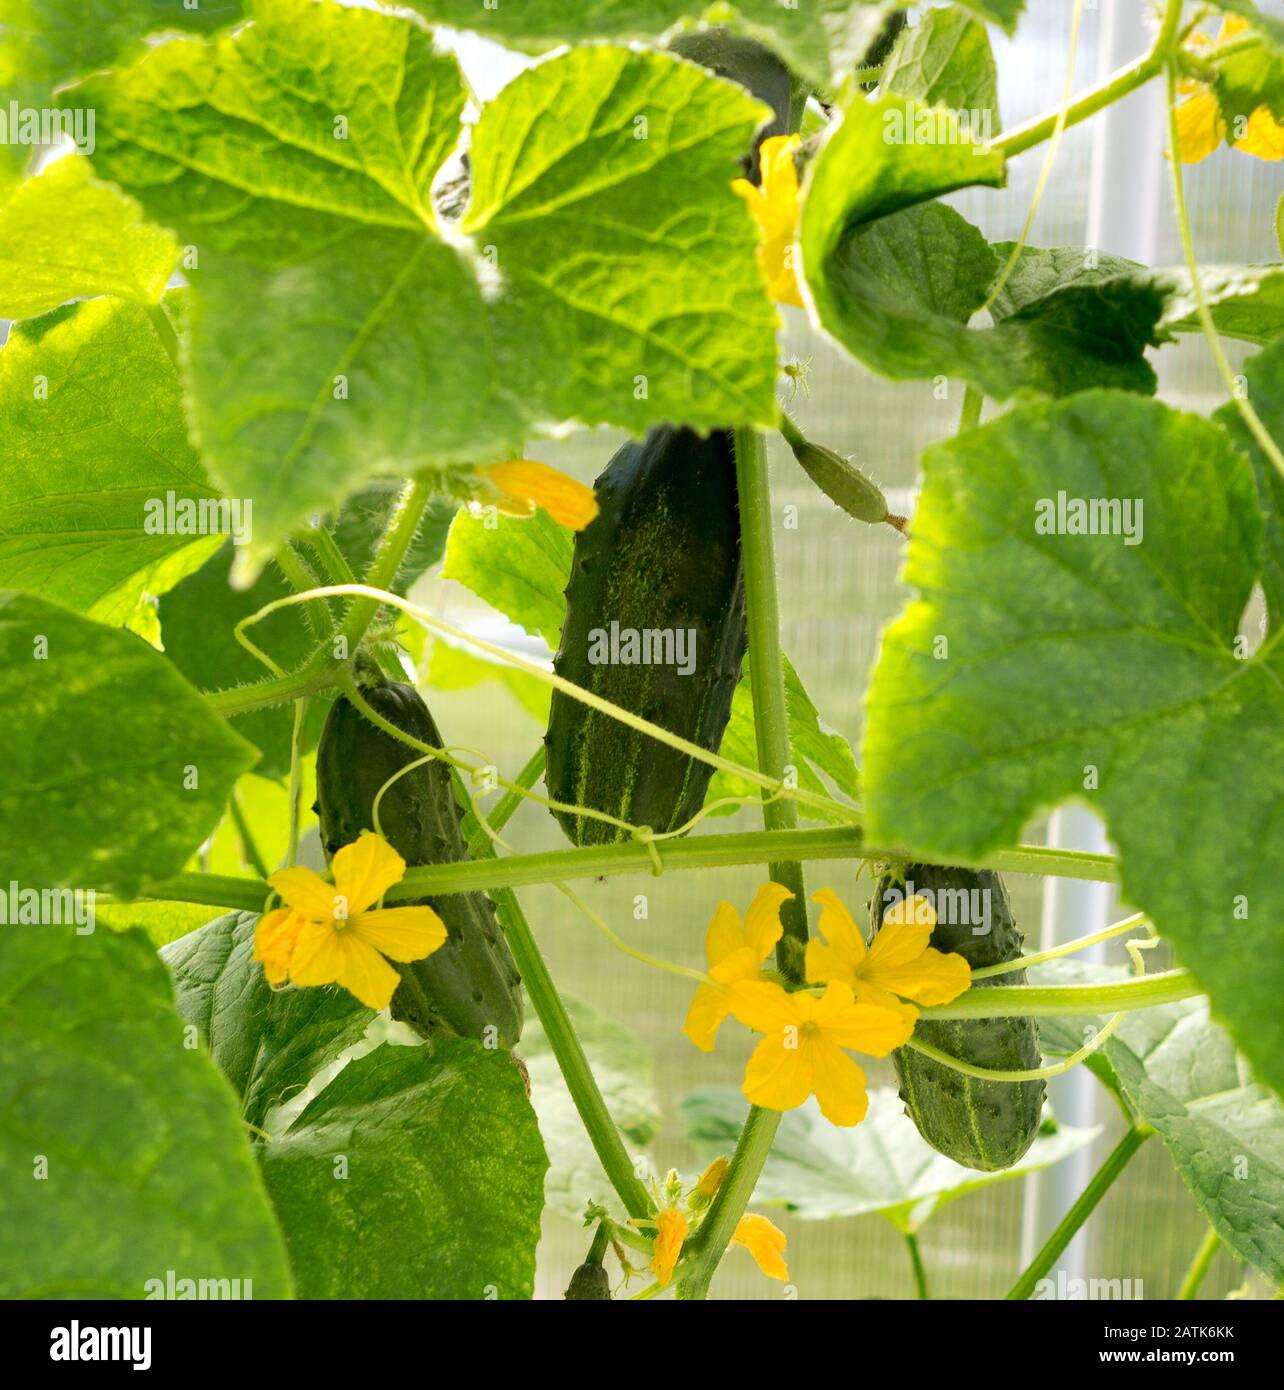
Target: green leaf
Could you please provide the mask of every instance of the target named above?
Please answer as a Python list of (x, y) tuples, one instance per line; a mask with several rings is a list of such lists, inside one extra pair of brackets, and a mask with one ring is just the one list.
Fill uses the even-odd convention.
[[(505, 8), (484, 6), (472, 0), (410, 0), (411, 7), (429, 19), (457, 28), (482, 33), (511, 48), (540, 52), (559, 45), (593, 39), (654, 41), (676, 26), (685, 29), (704, 19), (761, 42), (798, 72), (823, 86), (858, 61), (879, 34), (886, 16), (895, 6), (888, 0), (821, 0), (813, 4), (781, 4), (779, 0), (737, 0), (733, 5), (707, 0), (583, 0), (539, 0)], [(1022, 0), (980, 0), (981, 5), (1019, 10)]]
[(145, 596), (161, 594), (201, 564), (221, 544), (221, 536), (166, 533), (162, 528), (167, 499), (194, 504), (217, 499), (187, 441), (178, 374), (145, 310), (118, 300), (103, 299), (71, 306), (15, 328), (0, 355), (0, 408), (6, 424), (0, 436), (0, 585), (17, 586), (114, 625), (126, 623)]
[[(159, 615), (166, 656), (186, 679), (200, 689), (218, 689), (259, 680), (270, 674), (265, 666), (234, 639), (234, 625), (267, 604), (293, 592), (275, 568), (266, 569), (249, 589), (233, 589), (229, 583), (235, 550), (229, 543), (201, 568), (160, 599)], [(236, 716), (229, 725), (263, 753), (255, 771), (270, 777), (285, 777), (290, 767), (293, 709), (287, 704)], [(248, 631), (250, 638), (285, 670), (297, 668), (313, 650), (315, 641), (299, 605), (275, 612)]]
[(989, 114), (993, 134), (999, 131), (996, 67), (985, 24), (957, 6), (940, 9), (928, 9), (918, 25), (903, 30), (884, 68), (880, 86), (888, 94), (960, 110)]
[[(532, 1019), (524, 1031), (520, 1050), (531, 1080), (531, 1096), (551, 1165), (545, 1179), (545, 1197), (549, 1206), (578, 1221), (590, 1201), (608, 1207), (621, 1221), (626, 1217), (595, 1153), (540, 1023)], [(662, 1119), (654, 1090), (652, 1057), (632, 1032), (576, 999), (564, 997), (564, 1002), (603, 1097), (626, 1142), (635, 1150), (644, 1149), (658, 1131)]]
[[(1213, 416), (1252, 460), (1265, 527), (1262, 555), (1261, 580), (1274, 634), (1284, 628), (1284, 477), (1265, 455), (1234, 402), (1227, 402)], [(1242, 369), (1248, 385), (1248, 399), (1272, 438), (1277, 441), (1284, 440), (1284, 336), (1248, 360)]]
[[(1029, 311), (1072, 287), (1098, 286), (1103, 294), (1122, 296), (1132, 291), (1143, 295), (1152, 290), (1162, 295), (1162, 308), (1154, 327), (1156, 341), (1178, 332), (1202, 332), (1190, 275), (1184, 267), (1150, 269), (1127, 260), (1083, 248), (1039, 248), (1024, 247), (1011, 276), (991, 309), (996, 321), (1004, 321), (1019, 311)], [(1274, 264), (1200, 267), (1200, 286), (1215, 325), (1222, 335), (1260, 344), (1284, 332), (1284, 265)], [(993, 249), (1005, 264), (1014, 243), (997, 243)]]
[(1207, 55), (1216, 70), (1213, 88), (1224, 119), (1229, 123), (1248, 117), (1261, 105), (1266, 105), (1277, 120), (1284, 120), (1284, 18), (1264, 13), (1252, 0), (1222, 0), (1218, 7), (1248, 20), (1259, 42), (1235, 49), (1218, 59), (1215, 49)]
[(157, 305), (180, 252), (173, 235), (142, 220), (139, 205), (115, 188), (91, 179), (88, 162), (77, 156), (56, 159), (38, 175), (21, 183), (0, 210), (0, 318), (32, 318), (76, 297), (111, 295), (148, 305)]
[(239, 1098), (245, 1122), (261, 1129), (270, 1109), (301, 1090), (345, 1049), (360, 1041), (375, 1013), (337, 986), (272, 990), (252, 952), (257, 913), (234, 912), (220, 917), (162, 949), (161, 956), (172, 973), (180, 1016), (197, 1031)]
[(524, 710), (543, 725), (548, 722), (551, 688), (526, 672), (474, 652), (468, 648), (452, 645), (440, 639), (432, 640), (427, 668), (421, 679), (422, 684), (435, 689), (451, 691), (473, 689), (485, 682), (494, 681), (507, 688)]
[[(879, 1212), (900, 1230), (913, 1232), (945, 1204), (972, 1191), (1048, 1167), (1089, 1144), (1100, 1129), (1060, 1126), (1049, 1114), (1031, 1148), (1017, 1164), (1000, 1172), (985, 1173), (964, 1167), (934, 1150), (922, 1139), (893, 1087), (871, 1087), (869, 1111), (859, 1126), (839, 1129), (825, 1120), (814, 1100), (785, 1114), (755, 1192), (756, 1201), (782, 1204), (802, 1219), (821, 1220)], [(686, 1134), (703, 1160), (734, 1149), (748, 1106), (738, 1089), (712, 1086), (689, 1093), (680, 1105)]]
[[(1030, 287), (1032, 276), (995, 304), (995, 327), (972, 329), (967, 323), (982, 306), (1003, 262), (977, 229), (946, 205), (935, 202), (905, 210), (848, 231), (826, 261), (822, 290), (811, 280), (822, 322), (866, 367), (896, 380), (958, 375), (998, 400), (1028, 391), (1058, 396), (1104, 384), (1150, 394), (1156, 379), (1143, 354), (1155, 337), (1164, 295), (1144, 277), (1078, 278), (1073, 284), (1018, 306), (1014, 296)], [(814, 264), (804, 248), (805, 264)]]
[(143, 934), (102, 931), (83, 936), (48, 925), (5, 928), (0, 934), (0, 1114), (0, 1157), (5, 1173), (5, 1238), (0, 1263), (0, 1295), (7, 1299), (145, 1298), (148, 1281), (179, 1278), (252, 1280), (254, 1298), (288, 1298), (292, 1287), (284, 1251), (231, 1094), (204, 1053), (185, 1046), (167, 975)]
[(254, 749), (230, 731), (164, 659), (133, 634), (104, 627), (36, 597), (0, 590), (0, 706), (8, 712), (0, 736), (0, 822), (7, 827), (5, 857), (10, 876), (27, 886), (68, 885), (135, 896), (145, 883), (175, 875), (216, 823), (237, 776), (254, 762)]
[[(1018, 841), (1028, 818), (1073, 796), (1101, 814), (1119, 851), (1122, 891), (1172, 943), (1264, 1080), (1284, 1087), (1284, 956), (1274, 948), (1275, 925), (1284, 909), (1284, 887), (1261, 838), (1284, 806), (1284, 663), (1275, 637), (1251, 657), (1236, 656), (1235, 636), (1261, 566), (1262, 520), (1251, 467), (1216, 425), (1143, 399), (1096, 391), (1054, 405), (1032, 404), (929, 450), (905, 578), (920, 593), (885, 634), (871, 689), (863, 764), (868, 836), (938, 862), (970, 864)], [(1068, 499), (1138, 500), (1143, 509), (1133, 545), (1120, 534), (1057, 534), (1035, 529), (1061, 492)]]
[(137, 195), (149, 214), (201, 248), (193, 283), (189, 373), (197, 440), (208, 466), (230, 495), (254, 497), (256, 530), (243, 564), (251, 574), (308, 514), (329, 509), (369, 477), (518, 455), (527, 436), (573, 423), (611, 423), (639, 433), (655, 421), (770, 423), (774, 418), (775, 312), (762, 290), (753, 223), (728, 184), (766, 111), (736, 87), (665, 55), (598, 46), (555, 57), (522, 74), (485, 108), (470, 137), (472, 199), (463, 223), (445, 236), (431, 207), (430, 183), (458, 138), (465, 93), (453, 58), (436, 52), (422, 27), (397, 15), (301, 0), (252, 0), (253, 23), (215, 41), (182, 39), (156, 47), (129, 69), (90, 80), (74, 96), (99, 111), (95, 167)]
[(280, 1137), (260, 1150), (264, 1176), (286, 1239), (302, 1298), (522, 1299), (531, 1297), (547, 1160), (532, 1109), (510, 1054), (465, 1039), (441, 1036), (415, 1047), (384, 1045), (348, 1064)]
[(462, 508), (452, 522), (441, 576), (460, 583), (533, 636), (542, 637), (551, 649), (557, 647), (566, 609), (564, 591), (569, 579), (575, 534), (552, 520), (542, 509), (529, 518), (517, 519), (491, 511), (476, 516)]
[[(854, 800), (859, 796), (859, 778), (849, 743), (842, 735), (825, 726), (791, 662), (784, 656), (784, 681), (792, 762), (797, 770), (798, 784), (806, 790), (828, 795), (828, 790), (820, 774), (827, 776), (841, 792)], [(747, 669), (734, 692), (730, 719), (719, 750), (722, 757), (756, 770), (758, 765), (753, 696)], [(706, 799), (706, 805), (725, 797), (760, 797), (760, 789), (729, 773), (720, 770), (714, 773)], [(800, 808), (803, 818), (823, 819), (823, 813), (809, 806)], [(736, 807), (724, 807), (711, 814), (734, 814)]]
[(237, 21), (243, 12), (239, 0), (200, 0), (196, 6), (181, 0), (71, 0), (0, 0), (0, 93), (9, 85), (8, 79), (19, 74), (29, 79), (38, 78), (49, 89), (72, 77), (109, 65), (146, 35), (167, 30), (208, 30)]
[[(1120, 1093), (1137, 1120), (1157, 1129), (1194, 1201), (1232, 1250), (1274, 1284), (1284, 1283), (1284, 1234), (1277, 1217), (1284, 1204), (1284, 1104), (1257, 1081), (1227, 1034), (1210, 1020), (1206, 1000), (1193, 999), (1130, 1014), (1100, 1050)], [(1062, 985), (1118, 979), (1129, 974), (1123, 969), (1067, 959), (1033, 968), (1031, 983)], [(1042, 1020), (1040, 1029), (1045, 1051), (1069, 1053), (1083, 1045), (1086, 1028), (1100, 1029), (1104, 1018)]]

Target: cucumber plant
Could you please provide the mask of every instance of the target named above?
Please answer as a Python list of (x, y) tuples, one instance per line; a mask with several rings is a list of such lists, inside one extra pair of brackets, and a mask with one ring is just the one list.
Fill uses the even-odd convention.
[[(715, 1272), (750, 1268), (796, 1292), (808, 1259), (758, 1206), (774, 1199), (811, 1218), (883, 1213), (907, 1242), (907, 1270), (854, 1269), (844, 1296), (932, 1291), (919, 1230), (945, 1201), (1059, 1161), (1096, 1137), (1052, 1115), (1044, 1083), (1082, 1066), (1118, 1103), (1118, 1141), (1023, 1271), (1014, 1248), (985, 1292), (1055, 1297), (1057, 1260), (1140, 1146), (1157, 1135), (1209, 1230), (1176, 1294), (1195, 1294), (1220, 1243), (1260, 1290), (1284, 1286), (1284, 962), (1277, 836), (1284, 795), (1284, 274), (1268, 209), (1244, 265), (1194, 231), (1187, 167), (1203, 160), (1278, 162), (1284, 147), (1284, 21), (1267, 2), (1158, 0), (1146, 48), (1115, 72), (1003, 131), (992, 31), (1022, 38), (1023, 3), (655, 6), (234, 0), (90, 7), (76, 28), (50, 4), (0, 7), (0, 595), (1, 1050), (0, 1141), (6, 1210), (0, 1296), (174, 1297), (247, 1278), (259, 1298), (531, 1298), (545, 1209), (580, 1217), (590, 1232), (544, 1286), (577, 1299), (706, 1298)], [(1163, 148), (1181, 264), (1144, 267), (1101, 248), (1033, 245), (1029, 232), (1063, 135), (1149, 85), (1166, 108)], [(853, 573), (856, 553), (903, 563), (904, 604), (864, 671), (836, 612), (812, 614), (846, 664), (846, 721), (864, 694), (860, 755), (825, 722), (781, 644), (776, 555), (801, 498), (842, 530), (819, 558), (826, 575)], [(606, 1000), (565, 998), (541, 948), (553, 904), (561, 951), (582, 926), (619, 949), (620, 971), (665, 970), (692, 986), (685, 1037), (744, 1061), (740, 1089), (701, 1088), (682, 1105), (704, 1172), (668, 1170), (645, 1051)], [(781, 319), (824, 336), (908, 409), (957, 406), (958, 429), (924, 451), (918, 492), (901, 506), (860, 433), (822, 439), (823, 376), (794, 402)], [(1132, 915), (1040, 950), (1021, 938), (1001, 874), (1119, 883)], [(709, 930), (676, 961), (660, 957), (645, 911), (619, 922), (579, 882), (677, 874)], [(494, 724), (529, 713), (531, 756), (518, 771), (451, 735), (461, 688)], [(1099, 813), (1111, 848), (1092, 854), (1022, 839), (1038, 814), (1072, 800)], [(530, 455), (595, 426), (627, 437), (592, 488)], [(494, 91), (460, 69), (459, 29), (507, 46), (517, 74)], [(1208, 370), (1181, 410), (1155, 396), (1178, 338)], [(958, 191), (1021, 225), (1017, 241), (994, 241), (953, 205)], [(458, 580), (518, 630), (460, 617), (436, 578)], [(1042, 162), (1033, 207), (1004, 190), (1018, 161)], [(889, 890), (935, 898), (931, 918), (886, 913)], [(940, 901), (988, 893), (990, 915), (961, 922)], [(852, 1053), (890, 1061), (901, 1091), (868, 1081)], [(1066, 58), (1072, 75), (1084, 2), (1073, 0)], [(1075, 958), (1114, 939), (1127, 965)]]

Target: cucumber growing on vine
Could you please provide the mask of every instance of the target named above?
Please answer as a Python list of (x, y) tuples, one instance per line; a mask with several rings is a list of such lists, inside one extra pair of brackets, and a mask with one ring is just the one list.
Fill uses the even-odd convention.
[[(379, 803), (379, 827), (373, 814), (376, 795), (394, 773), (423, 755), (370, 722), (346, 697), (335, 700), (322, 733), (317, 756), (317, 809), (326, 861), (363, 831), (378, 829), (410, 867), (463, 860), (468, 857), (461, 829), (462, 812), (454, 792), (450, 768), (443, 761), (430, 761), (401, 776), (386, 789)], [(392, 1015), (424, 1032), (441, 1029), (511, 1048), (520, 1038), (523, 1013), (520, 977), (489, 898), (475, 891), (415, 900), (433, 907), (449, 930), (447, 942), (429, 957), (402, 967), (403, 980), (392, 1000)], [(362, 696), (381, 717), (427, 745), (442, 747), (440, 732), (422, 699), (410, 685), (380, 678), (362, 687)]]
[[(721, 745), (748, 640), (734, 452), (731, 432), (719, 429), (704, 438), (691, 430), (666, 426), (652, 430), (642, 443), (625, 443), (596, 482), (599, 515), (577, 536), (567, 593), (567, 613), (554, 666), (558, 675), (714, 753)], [(688, 821), (702, 806), (713, 768), (555, 690), (546, 737), (548, 790), (555, 801), (586, 807), (661, 833)], [(622, 841), (629, 832), (592, 817), (558, 810), (554, 815), (576, 845)]]
[[(906, 1047), (893, 1052), (893, 1061), (906, 1111), (927, 1143), (962, 1165), (986, 1172), (1008, 1168), (1023, 1156), (1038, 1135), (1045, 1081), (999, 1082), (976, 1079)], [(1013, 917), (1002, 878), (993, 871), (911, 864), (881, 878), (871, 904), (873, 932), (877, 935), (885, 910), (902, 894), (922, 894), (932, 902), (938, 917), (929, 945), (942, 952), (962, 954), (974, 970), (1014, 960), (1022, 954), (1023, 937)], [(1023, 1071), (1036, 1069), (1042, 1064), (1037, 1025), (1033, 1017), (965, 1020), (919, 1020), (913, 1037), (962, 1061), (991, 1070)], [(1014, 971), (974, 982), (973, 990), (1025, 984), (1025, 971)]]

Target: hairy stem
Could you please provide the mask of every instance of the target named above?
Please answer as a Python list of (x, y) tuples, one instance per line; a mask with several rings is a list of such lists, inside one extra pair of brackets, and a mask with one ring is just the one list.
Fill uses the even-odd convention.
[(1216, 1229), (1210, 1225), (1175, 1296), (1177, 1300), (1185, 1301), (1194, 1300), (1221, 1244), (1221, 1238)]

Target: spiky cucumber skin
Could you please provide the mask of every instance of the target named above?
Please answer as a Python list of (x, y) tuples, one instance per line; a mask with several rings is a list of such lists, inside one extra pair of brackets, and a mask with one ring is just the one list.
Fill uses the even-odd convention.
[[(520, 1038), (523, 1016), (520, 977), (488, 897), (476, 892), (414, 900), (433, 907), (447, 927), (448, 939), (433, 955), (401, 968), (412, 977), (399, 987), (392, 1002), (392, 1015), (422, 1031), (444, 1029), (483, 1041), (494, 1035), (508, 1049)], [(317, 806), (326, 861), (365, 830), (374, 830), (373, 805), (376, 796), (389, 777), (422, 754), (374, 725), (347, 698), (339, 697), (332, 706), (321, 737), (317, 757)], [(410, 866), (455, 862), (468, 858), (461, 826), (462, 814), (446, 763), (433, 760), (403, 775), (387, 789), (378, 807), (382, 834)], [(381, 679), (361, 690), (364, 698), (383, 718), (427, 745), (442, 747), (441, 735), (423, 700), (410, 685)]]
[[(725, 429), (703, 438), (693, 431), (665, 426), (651, 431), (642, 443), (625, 443), (596, 482), (599, 515), (577, 536), (567, 594), (567, 614), (554, 666), (560, 676), (708, 750), (719, 749), (748, 642), (733, 438)], [(627, 822), (667, 833), (690, 819), (701, 808), (713, 769), (555, 690), (546, 737), (548, 789), (553, 800), (605, 812)], [(591, 632), (609, 629), (614, 620), (622, 630), (694, 630), (695, 667), (685, 676), (673, 665), (594, 664), (590, 659)], [(629, 833), (602, 821), (564, 812), (553, 813), (575, 845), (619, 842)]]
[[(1045, 1088), (1043, 1080), (1017, 1083), (984, 1081), (965, 1075), (908, 1048), (897, 1049), (892, 1058), (908, 1114), (927, 1143), (959, 1163), (985, 1172), (1010, 1167), (1024, 1155), (1038, 1134)], [(1002, 878), (995, 872), (909, 863), (902, 872), (882, 877), (871, 906), (874, 933), (880, 928), (886, 890), (911, 882), (915, 890), (926, 889), (935, 902), (941, 890), (990, 892), (990, 932), (976, 936), (970, 923), (938, 920), (929, 944), (940, 951), (962, 954), (974, 970), (1010, 961), (1022, 954), (1023, 936), (1014, 920)], [(914, 1037), (977, 1067), (999, 1070), (1032, 1070), (1042, 1065), (1037, 1025), (1033, 1018), (918, 1021)], [(1025, 984), (1025, 971), (1015, 971), (974, 983), (974, 990)]]

